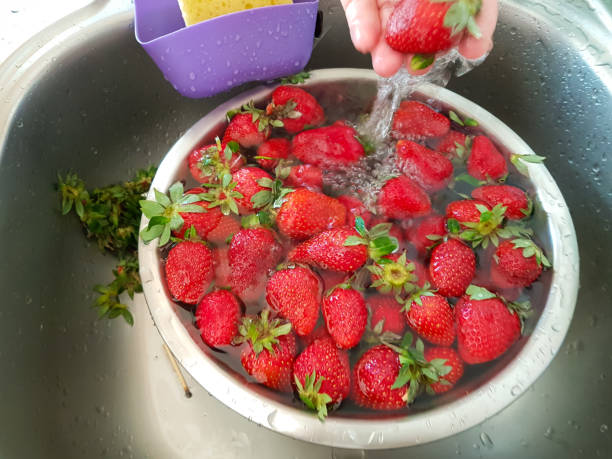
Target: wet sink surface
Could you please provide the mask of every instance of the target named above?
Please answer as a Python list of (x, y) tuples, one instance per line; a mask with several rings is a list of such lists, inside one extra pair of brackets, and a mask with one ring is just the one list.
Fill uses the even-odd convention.
[[(612, 164), (612, 58), (596, 26), (575, 29), (571, 22), (585, 14), (580, 1), (567, 2), (561, 14), (552, 6), (510, 0), (503, 3), (494, 51), (484, 65), (449, 84), (449, 88), (476, 102), (513, 128), (538, 154), (548, 157), (547, 165), (563, 192), (574, 218), (581, 255), (581, 289), (574, 319), (564, 346), (547, 371), (526, 394), (494, 418), (455, 437), (408, 450), (351, 452), (310, 445), (268, 431), (230, 411), (189, 380), (194, 397), (186, 400), (174, 376), (142, 297), (133, 306), (137, 325), (132, 329), (121, 322), (95, 322), (91, 285), (108, 280), (113, 261), (83, 239), (75, 220), (60, 217), (53, 185), (57, 171), (75, 170), (91, 185), (101, 185), (126, 178), (137, 168), (158, 162), (179, 136), (211, 109), (240, 90), (206, 100), (187, 100), (174, 92), (134, 40), (130, 11), (110, 15), (104, 22), (79, 32), (75, 40), (50, 48), (44, 57), (49, 63), (18, 76), (22, 94), (3, 100), (8, 132), (0, 155), (0, 228), (5, 242), (1, 267), (0, 346), (2, 426), (0, 433), (0, 457), (112, 457), (311, 458), (480, 457), (610, 457), (612, 450), (612, 390), (612, 352), (610, 348), (612, 268)], [(321, 1), (321, 9), (326, 13), (325, 34), (314, 51), (310, 67), (368, 67), (369, 61), (351, 48), (339, 1)]]

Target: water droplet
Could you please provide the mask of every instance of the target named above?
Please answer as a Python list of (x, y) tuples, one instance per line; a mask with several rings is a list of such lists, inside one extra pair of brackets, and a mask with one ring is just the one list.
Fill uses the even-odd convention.
[(516, 396), (520, 394), (521, 390), (521, 389), (520, 385), (514, 385), (511, 390), (511, 394), (512, 396)]
[(24, 299), (24, 301), (26, 305), (30, 305), (33, 301), (32, 297), (31, 297), (28, 295), (26, 295)]
[(495, 446), (490, 436), (485, 432), (481, 432), (480, 436), (480, 440), (483, 446), (484, 446), (489, 449), (491, 449)]
[(16, 124), (17, 128), (22, 128), (24, 125), (23, 120), (19, 119), (21, 120), (18, 120)]
[(606, 433), (608, 430), (608, 425), (606, 424), (601, 424), (600, 429), (599, 429), (601, 433)]
[(196, 76), (194, 72), (190, 72), (189, 75), (189, 79), (191, 80), (195, 80)]
[(196, 92), (196, 87), (192, 85), (191, 84), (190, 89), (192, 92)]
[(550, 439), (552, 438), (554, 433), (554, 428), (553, 430), (552, 426), (548, 426), (544, 433), (544, 437), (548, 439)]

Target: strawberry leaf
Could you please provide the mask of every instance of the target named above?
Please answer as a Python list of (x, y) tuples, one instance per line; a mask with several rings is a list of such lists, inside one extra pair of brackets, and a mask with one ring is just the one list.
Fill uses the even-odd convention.
[(304, 83), (309, 77), (310, 79), (310, 74), (307, 72), (303, 71), (296, 74), (281, 78), (280, 82), (284, 85), (291, 84), (295, 84)]
[(363, 218), (361, 216), (357, 216), (356, 218), (355, 216), (355, 229), (360, 236), (365, 238), (367, 236), (367, 232)]
[(414, 54), (410, 62), (410, 66), (412, 70), (416, 71), (425, 69), (433, 64), (435, 58), (435, 54)]
[(498, 296), (496, 295), (485, 288), (481, 287), (471, 284), (466, 288), (466, 293), (471, 299), (476, 300), (483, 300), (495, 298)]
[(348, 236), (345, 241), (343, 245), (347, 246), (368, 245), (368, 242), (364, 239), (360, 237), (356, 236)]

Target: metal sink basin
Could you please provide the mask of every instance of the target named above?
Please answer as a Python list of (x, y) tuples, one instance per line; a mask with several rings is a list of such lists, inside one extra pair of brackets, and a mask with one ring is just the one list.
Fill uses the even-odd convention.
[[(581, 258), (581, 287), (574, 319), (562, 350), (542, 377), (514, 404), (484, 423), (451, 438), (403, 450), (351, 451), (306, 444), (259, 427), (223, 406), (187, 377), (194, 397), (186, 399), (161, 346), (162, 342), (141, 296), (133, 304), (136, 326), (94, 320), (92, 285), (109, 279), (113, 260), (83, 239), (76, 221), (61, 216), (53, 187), (57, 171), (75, 170), (91, 185), (101, 185), (127, 178), (134, 169), (158, 162), (183, 132), (206, 113), (244, 88), (206, 100), (188, 100), (177, 95), (133, 38), (131, 4), (127, 1), (93, 4), (44, 33), (50, 38), (40, 48), (31, 41), (0, 67), (0, 227), (4, 242), (0, 281), (0, 349), (2, 425), (0, 432), (0, 456), (14, 458), (174, 457), (249, 458), (445, 458), (453, 456), (511, 458), (611, 457), (612, 445), (612, 394), (609, 387), (612, 370), (609, 334), (612, 324), (610, 292), (612, 288), (612, 164), (612, 35), (610, 18), (596, 1), (503, 1), (494, 49), (485, 63), (465, 76), (452, 80), (448, 88), (483, 106), (518, 133), (537, 154), (546, 156), (548, 169), (562, 189), (576, 228)], [(308, 67), (369, 67), (369, 60), (352, 49), (339, 1), (320, 1), (325, 18), (322, 34)]]

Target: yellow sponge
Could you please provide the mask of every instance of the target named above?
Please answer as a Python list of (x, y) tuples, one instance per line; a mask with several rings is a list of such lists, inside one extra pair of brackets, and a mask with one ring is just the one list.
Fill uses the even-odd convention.
[(178, 1), (186, 26), (194, 24), (222, 15), (247, 9), (274, 5), (287, 4), (292, 3), (292, 0), (178, 0)]

